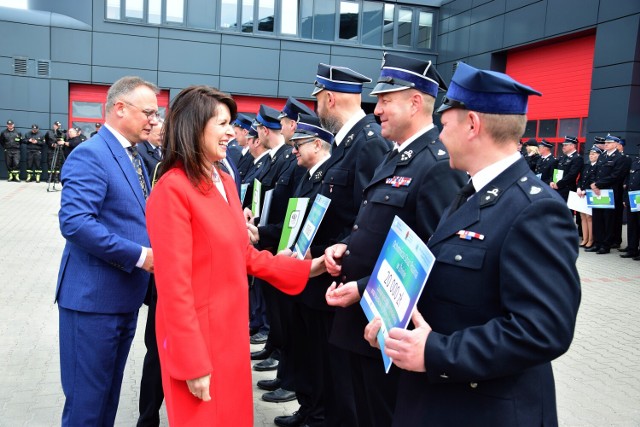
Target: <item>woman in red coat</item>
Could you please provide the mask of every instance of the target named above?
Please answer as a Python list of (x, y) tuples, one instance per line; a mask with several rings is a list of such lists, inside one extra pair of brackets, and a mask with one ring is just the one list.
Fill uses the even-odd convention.
[(193, 86), (182, 91), (173, 102), (165, 126), (164, 144), (166, 151), (160, 178), (147, 203), (147, 223), (155, 260), (155, 276), (158, 293), (156, 328), (168, 418), (171, 426), (253, 426), (253, 409), (248, 330), (248, 307), (247, 274), (263, 278), (286, 293), (293, 294), (301, 292), (310, 273), (311, 261), (302, 261), (258, 251), (250, 244), (236, 188), (231, 177), (218, 169), (217, 162), (225, 158), (228, 142), (234, 135), (231, 123), (236, 114), (236, 105), (231, 97), (207, 86)]

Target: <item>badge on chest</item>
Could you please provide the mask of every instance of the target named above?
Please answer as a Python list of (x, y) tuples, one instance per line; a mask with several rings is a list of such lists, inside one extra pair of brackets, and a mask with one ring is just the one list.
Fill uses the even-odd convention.
[(398, 176), (394, 176), (386, 179), (385, 184), (393, 186), (393, 187), (398, 188), (402, 186), (409, 186), (413, 178), (407, 177)]

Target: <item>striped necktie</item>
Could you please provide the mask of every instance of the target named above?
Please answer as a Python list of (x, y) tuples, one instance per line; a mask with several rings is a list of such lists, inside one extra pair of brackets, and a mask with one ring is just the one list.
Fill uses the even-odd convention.
[(126, 148), (130, 153), (132, 158), (132, 162), (137, 174), (139, 182), (141, 186), (145, 200), (148, 196), (148, 192), (146, 184), (144, 178), (142, 167), (142, 163), (141, 158), (138, 153), (136, 146), (131, 146)]

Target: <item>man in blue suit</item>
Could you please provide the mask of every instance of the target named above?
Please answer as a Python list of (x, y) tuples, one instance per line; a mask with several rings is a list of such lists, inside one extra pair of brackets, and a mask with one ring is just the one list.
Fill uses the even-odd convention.
[[(528, 96), (541, 94), (501, 73), (480, 70), (459, 62), (441, 108), (443, 129), (439, 136), (449, 152), (451, 167), (469, 172), (471, 179), (444, 214), (428, 245), (436, 260), (412, 318), (414, 329), (390, 329), (384, 350), (401, 370), (393, 426), (558, 426), (555, 391), (551, 361), (567, 351), (572, 340), (580, 298), (580, 280), (577, 272), (578, 234), (570, 212), (561, 196), (536, 177), (518, 151), (518, 143), (525, 129)], [(376, 319), (365, 328), (365, 337), (374, 346), (380, 323)]]
[(57, 283), (56, 298), (59, 308), (61, 381), (65, 399), (62, 420), (62, 426), (109, 426), (114, 425), (124, 368), (136, 327), (138, 311), (147, 292), (149, 273), (153, 272), (153, 255), (146, 229), (145, 205), (150, 185), (149, 179), (135, 148), (136, 144), (146, 140), (158, 119), (157, 92), (156, 86), (137, 77), (124, 77), (113, 84), (107, 94), (105, 124), (95, 136), (75, 149), (66, 161), (62, 171), (63, 186), (59, 216), (61, 232), (66, 240)]

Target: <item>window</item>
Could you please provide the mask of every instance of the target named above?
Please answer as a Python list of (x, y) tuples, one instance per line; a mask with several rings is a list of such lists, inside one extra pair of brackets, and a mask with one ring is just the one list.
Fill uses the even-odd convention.
[(236, 0), (222, 0), (220, 4), (220, 29), (236, 28), (238, 24), (238, 5)]
[(253, 32), (254, 3), (254, 0), (243, 0), (242, 3), (241, 17), (242, 27), (242, 32)]
[(416, 47), (422, 49), (431, 49), (431, 43), (433, 27), (432, 23), (433, 21), (433, 13), (425, 12), (419, 12), (417, 41)]
[(394, 13), (395, 9), (393, 4), (386, 4), (384, 5), (383, 38), (383, 46), (393, 46), (394, 36)]
[(336, 6), (334, 2), (326, 0), (317, 0), (314, 2), (315, 10), (314, 17), (313, 38), (317, 40), (322, 40), (333, 41), (335, 37), (335, 11)]
[(103, 114), (102, 110), (103, 104), (98, 102), (90, 102), (72, 101), (72, 116), (78, 118), (99, 119), (103, 119)]
[(382, 46), (382, 32), (383, 4), (369, 1), (364, 1), (363, 6), (362, 33), (362, 43), (367, 45)]
[(558, 136), (563, 139), (566, 136), (575, 136), (575, 137), (579, 136), (580, 124), (580, 118), (574, 118), (570, 119), (559, 119), (559, 129)]
[(148, 8), (147, 23), (154, 24), (158, 25), (162, 23), (162, 0), (148, 0)]
[(537, 126), (538, 122), (534, 120), (528, 120), (526, 126), (525, 131), (523, 137), (526, 138), (535, 138), (537, 133)]
[(340, 39), (349, 40), (357, 40), (358, 36), (359, 5), (359, 4), (351, 1), (340, 1), (340, 13), (339, 36)]
[(552, 138), (556, 137), (557, 133), (557, 125), (558, 119), (552, 119), (550, 120), (540, 120), (539, 133), (539, 137), (544, 138)]
[(125, 0), (125, 17), (130, 19), (134, 19), (141, 20), (144, 18), (144, 0)]
[(411, 46), (412, 29), (413, 13), (413, 9), (404, 8), (400, 8), (398, 18), (398, 27), (397, 44), (404, 46)]
[(184, 23), (184, 0), (166, 0), (166, 22), (169, 23), (180, 23), (180, 24)]
[(258, 15), (258, 26), (257, 30), (264, 32), (273, 32), (274, 30), (275, 3), (275, 0), (259, 0)]
[(113, 19), (117, 20), (121, 19), (121, 7), (120, 0), (107, 0), (106, 5), (106, 18), (109, 19)]
[(282, 0), (281, 14), (280, 23), (280, 33), (290, 35), (297, 35), (298, 31), (298, 0)]

